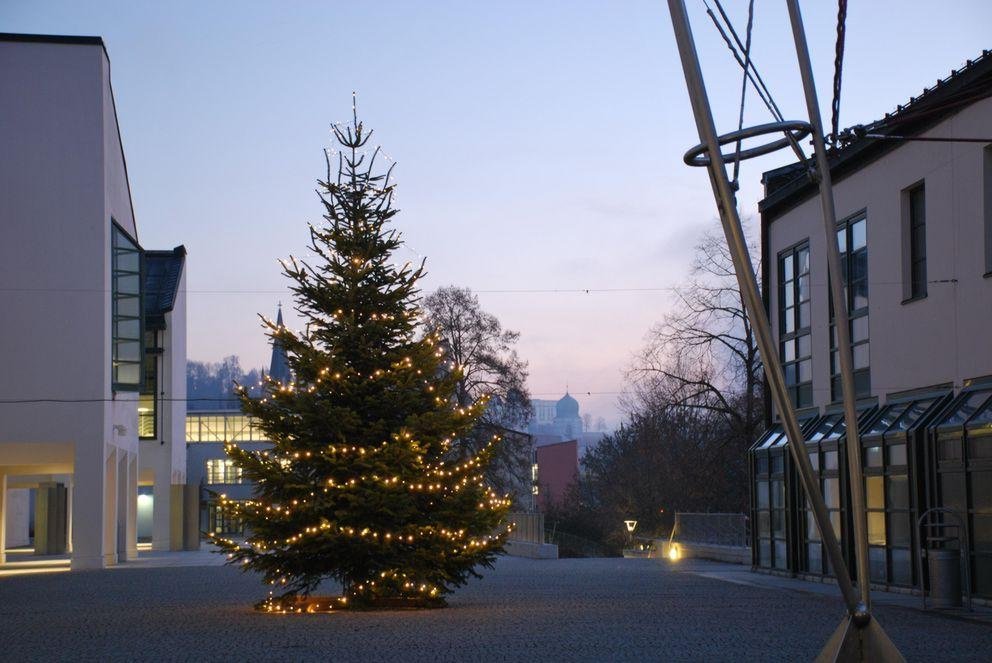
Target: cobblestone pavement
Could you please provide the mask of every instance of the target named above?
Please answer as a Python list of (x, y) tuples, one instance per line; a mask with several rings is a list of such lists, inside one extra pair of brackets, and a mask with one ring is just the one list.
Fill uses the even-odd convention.
[[(543, 561), (503, 558), (494, 570), (454, 594), (446, 610), (271, 616), (253, 612), (249, 606), (265, 593), (257, 578), (224, 566), (139, 566), (111, 570), (3, 578), (0, 583), (0, 659), (14, 661), (43, 660), (102, 661), (125, 660), (433, 661), (515, 661), (812, 660), (844, 614), (838, 598), (728, 582), (690, 572), (706, 570), (704, 563), (686, 561), (673, 566), (659, 559), (606, 559)], [(895, 606), (882, 606), (877, 617), (909, 660), (992, 660), (992, 627)]]

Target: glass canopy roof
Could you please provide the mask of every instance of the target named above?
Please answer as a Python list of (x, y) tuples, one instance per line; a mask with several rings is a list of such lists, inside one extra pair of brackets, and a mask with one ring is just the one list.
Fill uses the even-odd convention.
[(891, 403), (883, 407), (868, 430), (863, 433), (862, 438), (878, 437), (889, 434), (904, 433), (917, 426), (924, 417), (942, 402), (943, 396), (932, 395), (915, 400)]
[(992, 420), (992, 413), (990, 409), (992, 405), (992, 389), (981, 389), (962, 393), (949, 409), (937, 427), (942, 430), (955, 429), (962, 429), (966, 423), (971, 427), (971, 421), (979, 427), (986, 425)]

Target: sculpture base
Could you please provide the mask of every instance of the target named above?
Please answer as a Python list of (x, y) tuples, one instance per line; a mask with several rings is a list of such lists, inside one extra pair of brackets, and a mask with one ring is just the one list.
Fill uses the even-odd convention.
[(816, 659), (817, 663), (830, 663), (837, 662), (846, 663), (861, 662), (884, 663), (901, 663), (906, 661), (876, 620), (872, 617), (863, 625), (857, 624), (852, 616), (847, 616), (835, 631)]

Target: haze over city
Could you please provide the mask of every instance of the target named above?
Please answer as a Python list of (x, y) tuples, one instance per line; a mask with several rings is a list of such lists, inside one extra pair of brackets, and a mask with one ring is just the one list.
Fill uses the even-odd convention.
[[(568, 388), (586, 411), (618, 425), (624, 368), (670, 305), (671, 288), (683, 280), (700, 232), (715, 225), (715, 209), (706, 173), (685, 167), (680, 158), (696, 136), (666, 9), (663, 2), (597, 3), (165, 3), (6, 1), (0, 9), (3, 31), (103, 36), (111, 57), (115, 97), (142, 245), (164, 247), (184, 243), (189, 253), (189, 358), (205, 362), (236, 354), (245, 368), (265, 365), (270, 352), (255, 314), (272, 315), (281, 300), (289, 327), (297, 323), (277, 258), (306, 255), (307, 222), (320, 220), (314, 181), (324, 174), (323, 148), (330, 146), (329, 125), (351, 116), (351, 91), (357, 91), (360, 115), (389, 156), (398, 162), (398, 228), (407, 240), (401, 259), (428, 258), (424, 292), (449, 284), (470, 287), (505, 326), (521, 333), (518, 351), (530, 364), (529, 388), (535, 398), (557, 398)], [(853, 3), (849, 11), (841, 125), (875, 120), (986, 47), (992, 7), (981, 1), (938, 5), (921, 2)], [(793, 47), (782, 3), (756, 3), (753, 57), (787, 117), (805, 117)], [(690, 7), (720, 130), (736, 128), (741, 75), (700, 7)], [(836, 9), (831, 3), (806, 3), (806, 19), (824, 114), (829, 117)], [(746, 165), (739, 195), (744, 216), (756, 216), (760, 173), (791, 158), (781, 152)], [(768, 119), (751, 92), (746, 124)], [(727, 8), (741, 22), (747, 5), (733, 1)]]

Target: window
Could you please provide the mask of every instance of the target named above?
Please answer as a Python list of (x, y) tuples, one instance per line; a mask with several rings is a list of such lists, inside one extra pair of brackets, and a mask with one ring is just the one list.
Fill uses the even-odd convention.
[(150, 330), (145, 333), (145, 349), (144, 376), (138, 402), (138, 430), (140, 439), (157, 439), (157, 418), (158, 360), (161, 350), (158, 346), (156, 331)]
[[(871, 389), (869, 363), (868, 270), (867, 224), (865, 215), (862, 213), (838, 224), (837, 236), (840, 252), (845, 299), (848, 305), (855, 388), (857, 397), (870, 396)], [(830, 350), (831, 354), (831, 397), (834, 402), (842, 399), (842, 391), (837, 337), (831, 300)]]
[(810, 258), (808, 241), (779, 254), (779, 331), (780, 355), (788, 391), (796, 408), (812, 406), (812, 369), (810, 323), (811, 312), (810, 295)]
[(112, 380), (114, 391), (140, 391), (142, 384), (141, 378), (143, 358), (141, 279), (141, 248), (113, 222), (112, 227)]
[(232, 535), (243, 535), (245, 530), (244, 525), (240, 518), (235, 517), (226, 512), (220, 505), (214, 504), (208, 505), (208, 531), (215, 534)]
[(905, 191), (906, 212), (904, 226), (906, 237), (906, 246), (908, 250), (907, 261), (904, 266), (904, 278), (909, 277), (906, 290), (907, 299), (918, 299), (926, 296), (927, 292), (926, 224), (925, 199), (925, 185), (921, 183)]
[(242, 469), (234, 464), (232, 460), (226, 458), (224, 459), (210, 459), (206, 461), (207, 484), (238, 484), (243, 483)]

